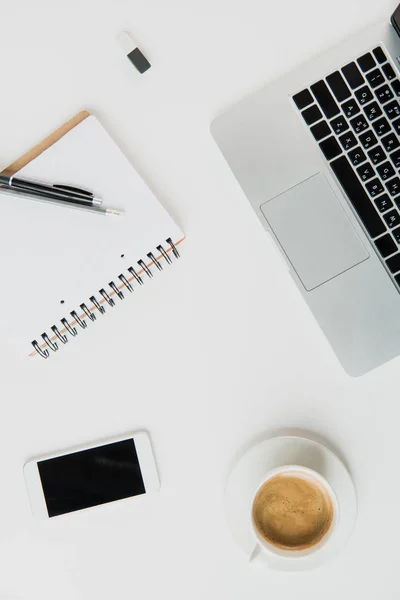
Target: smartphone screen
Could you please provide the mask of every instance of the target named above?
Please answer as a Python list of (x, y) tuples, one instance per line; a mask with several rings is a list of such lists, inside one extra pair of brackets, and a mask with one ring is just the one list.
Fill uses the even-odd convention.
[(37, 463), (49, 517), (55, 516), (138, 495), (146, 492), (134, 441), (133, 438), (41, 461)]

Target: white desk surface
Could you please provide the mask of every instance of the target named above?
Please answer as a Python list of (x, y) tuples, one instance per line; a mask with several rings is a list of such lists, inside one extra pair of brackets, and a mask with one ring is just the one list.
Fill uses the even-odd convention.
[[(397, 2), (390, 0), (312, 0), (277, 2), (261, 0), (169, 0), (70, 1), (62, 4), (48, 0), (17, 0), (4, 4), (2, 12), (1, 57), (0, 163), (5, 166), (80, 108), (88, 108), (98, 116), (188, 235), (181, 261), (95, 325), (48, 360), (16, 360), (6, 341), (2, 340), (0, 390), (3, 412), (0, 422), (1, 482), (0, 541), (0, 600), (107, 600), (111, 598), (240, 599), (312, 600), (398, 598), (399, 480), (399, 359), (359, 379), (352, 379), (342, 370), (212, 140), (209, 130), (211, 119), (229, 103), (369, 23), (389, 17)], [(225, 525), (222, 498), (224, 483), (233, 458), (259, 434), (287, 427), (304, 428), (327, 439), (347, 460), (357, 488), (360, 516), (352, 539), (335, 561), (314, 572), (287, 575), (250, 565), (233, 542)], [(31, 516), (21, 468), (30, 456), (144, 427), (151, 432), (163, 484), (160, 494), (45, 522), (35, 522)], [(142, 78), (122, 55), (114, 37), (124, 28), (132, 33), (154, 67)]]

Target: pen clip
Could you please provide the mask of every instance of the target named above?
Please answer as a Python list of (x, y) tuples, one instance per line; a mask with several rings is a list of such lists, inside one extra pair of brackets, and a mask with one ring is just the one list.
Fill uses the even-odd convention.
[(87, 190), (74, 186), (67, 185), (63, 184), (53, 184), (53, 187), (57, 189), (64, 190), (68, 192), (76, 193), (90, 198), (93, 197), (93, 193)]

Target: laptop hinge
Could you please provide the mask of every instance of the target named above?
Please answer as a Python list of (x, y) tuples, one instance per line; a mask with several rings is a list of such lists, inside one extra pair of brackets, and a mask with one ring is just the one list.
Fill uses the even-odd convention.
[(394, 12), (391, 17), (391, 23), (395, 30), (399, 36), (400, 38), (400, 5), (399, 5)]

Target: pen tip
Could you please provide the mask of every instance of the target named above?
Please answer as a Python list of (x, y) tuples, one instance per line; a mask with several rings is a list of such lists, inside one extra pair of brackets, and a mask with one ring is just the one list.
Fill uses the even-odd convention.
[(106, 214), (108, 214), (112, 216), (122, 216), (124, 213), (125, 212), (120, 210), (109, 208), (106, 209)]

